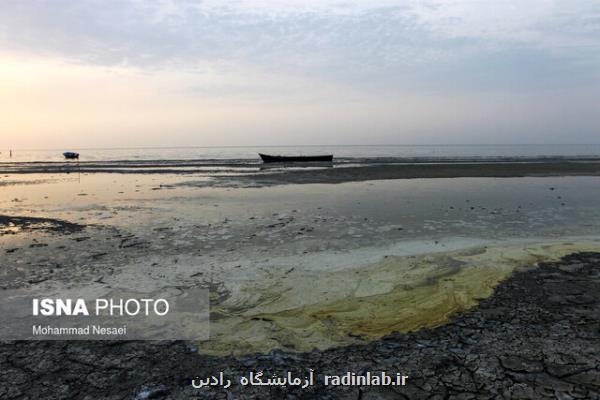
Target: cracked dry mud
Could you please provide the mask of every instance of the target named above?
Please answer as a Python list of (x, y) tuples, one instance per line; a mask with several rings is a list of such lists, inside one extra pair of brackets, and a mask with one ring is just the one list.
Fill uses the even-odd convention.
[[(510, 399), (556, 398), (561, 399), (600, 399), (600, 253), (573, 253), (558, 262), (544, 263), (537, 268), (518, 271), (498, 286), (492, 296), (481, 301), (478, 307), (454, 318), (452, 322), (437, 328), (406, 334), (394, 334), (368, 344), (306, 353), (287, 353), (276, 351), (268, 354), (239, 357), (211, 357), (198, 354), (193, 346), (185, 342), (5, 342), (0, 345), (0, 399), (183, 399), (196, 398), (221, 399), (296, 398), (319, 399)], [(235, 383), (226, 391), (216, 388), (193, 389), (189, 383), (195, 376), (206, 377), (221, 371), (235, 380), (253, 370), (279, 374), (310, 369), (316, 370), (315, 386), (303, 390), (297, 387), (270, 388), (264, 387), (243, 387)], [(323, 375), (382, 370), (392, 373), (399, 371), (409, 376), (408, 385), (403, 387), (349, 387), (334, 389), (321, 386)]]

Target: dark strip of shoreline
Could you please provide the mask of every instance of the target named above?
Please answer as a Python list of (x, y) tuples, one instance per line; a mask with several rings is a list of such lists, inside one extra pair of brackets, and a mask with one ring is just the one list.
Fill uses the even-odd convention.
[[(558, 262), (548, 263), (516, 273), (497, 287), (494, 294), (480, 303), (478, 307), (456, 317), (451, 323), (437, 328), (406, 334), (396, 334), (364, 345), (298, 354), (278, 351), (263, 355), (218, 358), (198, 355), (190, 344), (183, 342), (0, 342), (0, 397), (4, 399), (28, 398), (177, 399), (201, 398), (330, 399), (392, 398), (396, 399), (495, 399), (499, 398), (540, 399), (573, 398), (600, 399), (600, 253), (573, 253)], [(244, 387), (235, 383), (226, 391), (218, 387), (192, 388), (189, 382), (196, 377), (205, 378), (223, 372), (234, 381), (252, 371), (264, 371), (266, 378), (272, 374), (283, 376), (289, 371), (298, 377), (310, 369), (315, 369), (315, 385), (304, 390), (299, 387)], [(409, 375), (408, 386), (399, 387), (326, 387), (322, 384), (325, 374), (363, 373), (383, 370)]]
[(342, 163), (327, 167), (303, 168), (298, 164), (289, 169), (284, 166), (265, 166), (255, 163), (241, 164), (207, 164), (200, 162), (177, 162), (121, 163), (25, 163), (0, 165), (0, 175), (13, 174), (104, 173), (135, 174), (199, 174), (205, 176), (213, 176), (220, 181), (231, 181), (246, 182), (258, 185), (267, 185), (293, 183), (335, 183), (387, 179), (437, 178), (476, 177), (514, 177), (537, 176), (600, 176), (600, 160), (574, 160), (530, 161), (498, 161), (472, 162), (460, 161), (427, 163), (423, 162), (393, 163), (370, 162), (362, 164)]
[[(310, 170), (296, 170), (279, 173), (258, 175), (245, 175), (234, 178), (240, 181), (251, 181), (257, 184), (317, 183), (337, 183), (359, 181), (393, 179), (440, 178), (479, 177), (515, 177), (538, 176), (542, 177), (551, 176), (600, 176), (600, 162), (551, 162), (525, 163), (505, 162), (503, 163), (464, 163), (428, 164), (386, 165), (364, 166)], [(229, 177), (219, 177), (219, 179), (226, 179)]]

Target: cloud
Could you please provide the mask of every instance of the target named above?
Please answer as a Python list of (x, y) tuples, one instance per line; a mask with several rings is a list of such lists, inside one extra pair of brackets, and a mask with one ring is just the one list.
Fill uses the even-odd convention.
[[(36, 144), (40, 132), (90, 133), (100, 143), (107, 131), (116, 136), (130, 134), (143, 142), (150, 131), (159, 143), (163, 131), (181, 132), (181, 140), (191, 144), (199, 131), (213, 132), (228, 145), (242, 143), (249, 133), (261, 138), (262, 143), (371, 142), (457, 142), (540, 141), (551, 136), (557, 143), (567, 130), (571, 141), (588, 141), (596, 135), (600, 120), (593, 108), (600, 93), (600, 3), (589, 0), (569, 1), (532, 0), (524, 1), (426, 0), (422, 1), (268, 0), (197, 1), (93, 0), (11, 1), (3, 1), (0, 16), (0, 75), (11, 82), (0, 95), (4, 104), (0, 130), (18, 132)], [(41, 118), (30, 119), (32, 112)]]
[[(600, 8), (593, 1), (557, 2), (545, 0), (489, 2), (485, 1), (450, 1), (400, 2), (383, 0), (366, 2), (321, 1), (315, 2), (294, 0), (285, 3), (273, 1), (156, 1), (59, 1), (4, 2), (0, 19), (0, 43), (5, 50), (64, 58), (75, 62), (98, 65), (124, 65), (147, 69), (170, 68), (197, 70), (253, 67), (274, 73), (314, 75), (336, 80), (387, 85), (408, 88), (420, 81), (416, 88), (438, 87), (446, 80), (466, 81), (466, 71), (478, 78), (474, 66), (480, 65), (498, 76), (501, 85), (514, 76), (522, 81), (536, 81), (524, 69), (533, 67), (535, 74), (541, 71), (553, 77), (570, 78), (564, 73), (565, 65), (588, 65), (589, 71), (579, 71), (596, 77), (593, 67), (599, 67), (600, 27)], [(494, 85), (489, 75), (483, 85)]]

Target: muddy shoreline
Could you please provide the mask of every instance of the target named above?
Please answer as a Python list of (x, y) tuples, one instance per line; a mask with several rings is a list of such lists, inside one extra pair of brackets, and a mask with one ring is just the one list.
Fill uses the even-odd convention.
[(0, 236), (7, 234), (12, 234), (18, 232), (40, 231), (52, 233), (69, 234), (79, 232), (85, 228), (85, 225), (80, 224), (58, 219), (48, 218), (0, 215)]
[[(254, 163), (219, 163), (213, 164), (186, 162), (172, 162), (120, 163), (116, 162), (94, 163), (21, 163), (0, 165), (0, 175), (13, 174), (23, 175), (32, 174), (93, 174), (97, 173), (162, 175), (167, 174), (212, 177), (210, 181), (193, 182), (193, 178), (185, 186), (249, 186), (256, 187), (291, 184), (357, 182), (375, 180), (431, 178), (488, 177), (494, 178), (568, 176), (600, 176), (600, 162), (596, 159), (577, 159), (567, 160), (550, 160), (524, 161), (517, 160), (497, 161), (431, 162), (395, 162), (337, 163), (330, 166), (316, 166), (300, 169), (298, 165), (272, 166)], [(20, 182), (6, 181), (6, 185), (16, 184)]]
[[(194, 344), (182, 342), (5, 342), (0, 345), (0, 362), (4, 367), (0, 373), (0, 397), (8, 399), (27, 398), (61, 399), (76, 398), (130, 399), (245, 398), (328, 398), (334, 399), (399, 398), (421, 399), (430, 398), (571, 398), (600, 399), (600, 253), (573, 253), (558, 262), (541, 264), (539, 268), (521, 270), (499, 285), (492, 296), (482, 301), (479, 306), (453, 319), (451, 323), (437, 328), (406, 334), (394, 334), (369, 344), (305, 353), (286, 353), (277, 351), (267, 354), (242, 357), (210, 357), (197, 354)], [(226, 391), (216, 388), (193, 389), (190, 384), (192, 378), (209, 376), (222, 371), (234, 380), (253, 370), (281, 374), (288, 371), (300, 373), (310, 368), (316, 370), (315, 386), (303, 390), (296, 387), (243, 387), (235, 383)], [(333, 389), (322, 386), (323, 375), (382, 370), (410, 375), (408, 385), (403, 387), (349, 387)]]
[(560, 162), (518, 163), (504, 162), (506, 163), (476, 163), (454, 164), (420, 164), (363, 166), (312, 170), (297, 170), (271, 174), (257, 175), (247, 175), (232, 177), (215, 177), (219, 183), (233, 179), (242, 183), (260, 186), (291, 184), (332, 183), (354, 182), (374, 180), (436, 178), (488, 177), (490, 178), (531, 177), (564, 176), (595, 176), (600, 175), (600, 163), (594, 162)]

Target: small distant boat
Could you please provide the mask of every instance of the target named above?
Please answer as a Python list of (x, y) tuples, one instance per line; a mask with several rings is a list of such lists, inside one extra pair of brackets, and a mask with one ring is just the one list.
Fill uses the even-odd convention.
[(274, 163), (297, 162), (333, 162), (333, 155), (326, 155), (304, 156), (284, 156), (270, 155), (259, 153), (259, 155), (264, 163)]
[(79, 153), (73, 152), (64, 152), (63, 155), (65, 158), (66, 159), (79, 159)]

